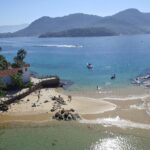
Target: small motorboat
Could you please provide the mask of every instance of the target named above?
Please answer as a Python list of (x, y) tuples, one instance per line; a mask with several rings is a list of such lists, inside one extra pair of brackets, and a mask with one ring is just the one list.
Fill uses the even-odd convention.
[(93, 68), (92, 64), (88, 63), (87, 64), (87, 68), (89, 69), (93, 69)]
[(113, 80), (117, 77), (116, 76), (114, 73), (113, 77), (112, 75), (110, 79)]

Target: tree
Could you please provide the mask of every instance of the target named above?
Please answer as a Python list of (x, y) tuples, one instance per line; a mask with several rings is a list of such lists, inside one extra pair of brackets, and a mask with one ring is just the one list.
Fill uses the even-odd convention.
[(0, 47), (0, 51), (2, 51), (2, 47)]
[(18, 56), (14, 57), (14, 60), (16, 67), (21, 67), (25, 64), (24, 60), (26, 56), (27, 52), (23, 49), (19, 49), (21, 50), (18, 50), (17, 55)]
[[(7, 86), (3, 81), (1, 77), (0, 79), (0, 97), (2, 97), (6, 94), (5, 93), (3, 90), (7, 88)], [(0, 102), (1, 102), (1, 101), (0, 100)]]
[(10, 62), (7, 62), (6, 58), (2, 55), (0, 55), (0, 70), (3, 70), (8, 69), (9, 63)]
[(12, 84), (13, 86), (20, 89), (24, 87), (23, 78), (22, 80), (22, 75), (18, 73), (19, 74), (13, 75), (11, 76)]
[(2, 79), (1, 77), (0, 79), (0, 90), (2, 90), (6, 88), (7, 87), (3, 80)]

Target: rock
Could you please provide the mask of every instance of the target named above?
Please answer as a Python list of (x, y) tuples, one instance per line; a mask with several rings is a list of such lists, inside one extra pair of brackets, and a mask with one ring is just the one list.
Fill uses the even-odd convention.
[(50, 101), (46, 100), (43, 102), (46, 103)]
[(67, 119), (70, 120), (72, 120), (72, 114), (68, 114), (68, 115)]
[(0, 111), (4, 111), (3, 112), (8, 110), (8, 105), (4, 104), (0, 104)]
[(55, 96), (51, 98), (53, 99), (51, 100), (57, 100), (57, 97)]
[(61, 111), (61, 114), (64, 114), (65, 112), (65, 110), (63, 108)]
[(60, 111), (59, 109), (58, 113), (57, 111), (53, 117), (53, 119), (60, 120), (68, 121), (81, 119), (80, 115), (76, 113), (77, 114), (72, 113), (76, 110), (71, 109), (69, 110), (64, 110), (64, 108)]
[(49, 111), (54, 112), (56, 110), (53, 108)]
[(64, 116), (64, 120), (68, 120), (68, 117), (69, 113), (67, 112), (65, 112), (63, 116)]
[(32, 107), (36, 107), (36, 106), (35, 102), (32, 106)]
[(75, 115), (74, 113), (74, 117), (77, 119), (81, 119), (80, 115), (76, 113)]
[(70, 110), (71, 112), (75, 112), (75, 110), (71, 108)]
[(59, 120), (63, 120), (63, 117), (61, 113), (60, 112), (56, 112), (54, 116), (55, 119)]

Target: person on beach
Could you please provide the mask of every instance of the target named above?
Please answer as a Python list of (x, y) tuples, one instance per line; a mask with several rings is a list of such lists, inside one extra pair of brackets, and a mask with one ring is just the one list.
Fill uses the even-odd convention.
[(38, 94), (38, 102), (40, 98), (40, 94)]
[(68, 101), (71, 102), (72, 98), (72, 96), (70, 95), (68, 95)]

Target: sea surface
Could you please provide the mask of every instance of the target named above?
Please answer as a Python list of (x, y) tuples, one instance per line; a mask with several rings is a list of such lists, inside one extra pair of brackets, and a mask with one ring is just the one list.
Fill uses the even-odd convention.
[(150, 146), (150, 138), (146, 137), (142, 137), (131, 133), (120, 133), (109, 131), (108, 131), (97, 126), (94, 127), (90, 126), (72, 125), (68, 123), (63, 124), (62, 122), (61, 124), (47, 127), (30, 127), (12, 128), (0, 129), (0, 150), (149, 150)]
[[(14, 38), (6, 38), (0, 39), (0, 45), (3, 49), (1, 53), (11, 62), (13, 62), (13, 58), (19, 49), (23, 48), (27, 51), (26, 62), (30, 63), (31, 67), (30, 69), (41, 76), (50, 75), (58, 75), (61, 79), (69, 81), (74, 84), (66, 90), (73, 92), (72, 91), (84, 92), (82, 91), (96, 91), (97, 84), (100, 88), (109, 90), (116, 89), (123, 89), (118, 92), (127, 91), (124, 93), (131, 95), (135, 95), (136, 91), (140, 92), (131, 84), (131, 80), (140, 75), (150, 72), (150, 35), (138, 35), (134, 36), (124, 36), (81, 38), (38, 38), (34, 37)], [(85, 124), (83, 125), (79, 125), (61, 124), (57, 126), (37, 127), (26, 127), (0, 128), (0, 150), (55, 150), (135, 150), (150, 150), (150, 125), (148, 124), (136, 123), (124, 120), (117, 117), (108, 119), (108, 118), (90, 122), (91, 124), (90, 129), (86, 123), (86, 121), (78, 124)], [(86, 68), (87, 63), (91, 63), (93, 67), (92, 71)], [(104, 125), (115, 126), (117, 129), (110, 130)], [(110, 80), (110, 77), (114, 74), (116, 74), (116, 80)], [(145, 93), (149, 92), (149, 89), (144, 89)], [(131, 132), (136, 129), (135, 133)], [(95, 128), (94, 124), (98, 124)]]
[[(14, 57), (16, 53), (20, 48), (24, 48), (27, 52), (26, 62), (31, 63), (31, 70), (41, 75), (57, 75), (61, 77), (61, 79), (73, 81), (73, 86), (69, 89), (73, 90), (92, 89), (96, 89), (97, 85), (101, 87), (107, 88), (111, 87), (130, 86), (131, 84), (131, 80), (140, 74), (146, 72), (150, 71), (150, 63), (149, 59), (150, 53), (150, 35), (137, 35), (135, 36), (123, 36), (103, 37), (81, 38), (38, 38), (34, 37), (16, 38), (8, 38), (0, 39), (0, 45), (3, 49), (2, 53), (12, 62)], [(93, 66), (93, 70), (88, 70), (86, 67), (87, 63), (91, 63)], [(116, 80), (110, 80), (110, 77), (114, 74), (116, 74)]]

